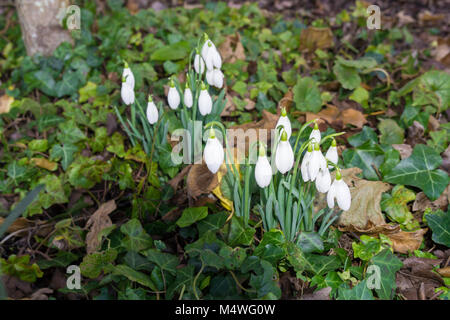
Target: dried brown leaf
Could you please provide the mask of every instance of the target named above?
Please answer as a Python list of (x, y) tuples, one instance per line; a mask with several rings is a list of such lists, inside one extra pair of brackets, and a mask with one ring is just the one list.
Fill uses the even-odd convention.
[(246, 60), (245, 50), (241, 42), (240, 34), (237, 31), (234, 35), (230, 35), (226, 37), (225, 41), (219, 46), (219, 51), (224, 62), (229, 63), (233, 63), (238, 60)]
[(112, 221), (108, 215), (116, 209), (116, 205), (114, 200), (110, 200), (99, 207), (93, 214), (86, 223), (86, 227), (89, 231), (86, 236), (87, 253), (91, 253), (96, 251), (101, 243), (101, 239), (99, 238), (101, 231), (107, 228), (112, 226)]
[(309, 27), (301, 31), (300, 38), (300, 51), (306, 50), (312, 52), (318, 49), (324, 49), (332, 47), (334, 45), (332, 32), (330, 28), (325, 28)]

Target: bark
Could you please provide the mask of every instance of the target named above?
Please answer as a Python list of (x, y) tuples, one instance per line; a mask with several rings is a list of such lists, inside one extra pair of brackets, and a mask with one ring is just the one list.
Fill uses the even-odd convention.
[(32, 56), (39, 53), (46, 56), (51, 55), (56, 48), (64, 41), (73, 43), (72, 39), (68, 30), (62, 28), (61, 21), (64, 16), (65, 11), (69, 4), (68, 0), (17, 0), (15, 1), (22, 32), (23, 39), (25, 44), (28, 55)]

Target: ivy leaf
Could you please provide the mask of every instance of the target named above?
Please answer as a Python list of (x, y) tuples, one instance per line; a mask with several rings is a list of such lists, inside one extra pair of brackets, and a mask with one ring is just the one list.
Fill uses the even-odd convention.
[(317, 252), (321, 252), (325, 249), (324, 248), (323, 242), (320, 236), (317, 232), (301, 232), (298, 239), (298, 244), (302, 251), (306, 253)]
[(445, 212), (441, 210), (426, 215), (426, 220), (432, 231), (432, 240), (437, 243), (442, 244), (450, 248), (450, 211)]
[(205, 218), (208, 214), (208, 208), (206, 207), (189, 207), (191, 208), (186, 208), (183, 212), (181, 217), (177, 220), (176, 224), (181, 228), (183, 228), (191, 225), (196, 222)]
[(375, 289), (377, 294), (380, 299), (392, 299), (395, 291), (396, 285), (396, 278), (395, 276), (397, 271), (400, 270), (403, 265), (402, 261), (398, 258), (388, 249), (385, 249), (379, 253), (372, 258), (370, 265), (374, 265), (380, 267), (380, 276), (379, 283), (380, 287)]
[(205, 232), (210, 231), (216, 231), (223, 227), (229, 215), (228, 213), (224, 212), (218, 212), (220, 213), (212, 214), (208, 215), (207, 217), (202, 220), (198, 222), (197, 226), (199, 233), (200, 236), (204, 234)]
[(354, 89), (358, 87), (361, 83), (361, 79), (356, 68), (345, 66), (339, 63), (336, 63), (333, 68), (333, 71), (336, 76), (337, 80), (341, 83), (342, 87), (346, 89)]
[(161, 270), (165, 270), (175, 275), (176, 273), (176, 268), (179, 264), (178, 259), (176, 256), (166, 253), (163, 253), (155, 249), (150, 249), (146, 251), (145, 250), (144, 254), (147, 258), (150, 261), (154, 263), (159, 266)]
[(187, 290), (191, 289), (194, 276), (194, 266), (190, 265), (184, 267), (183, 268), (177, 269), (175, 282), (171, 283), (167, 290), (166, 298), (170, 300), (171, 299), (172, 299), (175, 293), (180, 291), (184, 289)]
[(256, 231), (254, 228), (246, 228), (244, 225), (243, 218), (241, 217), (233, 216), (231, 223), (230, 229), (229, 240), (231, 246), (244, 245), (250, 245), (253, 239), (253, 237)]
[(375, 130), (368, 126), (364, 126), (361, 131), (360, 133), (352, 135), (348, 139), (349, 144), (353, 146), (354, 147), (358, 147), (360, 146), (369, 140), (375, 143), (378, 143), (378, 138), (376, 133)]
[(152, 246), (153, 242), (151, 237), (146, 233), (138, 219), (132, 219), (121, 226), (120, 229), (121, 232), (126, 235), (122, 242), (122, 246), (128, 250), (138, 252), (147, 249)]
[(303, 78), (299, 78), (296, 85), (294, 86), (293, 91), (294, 99), (297, 109), (301, 111), (308, 111), (316, 113), (320, 110), (322, 105), (322, 101), (320, 91), (315, 80), (309, 77), (305, 77)]
[(380, 139), (380, 143), (389, 145), (396, 144), (402, 144), (404, 139), (404, 131), (397, 123), (397, 122), (391, 119), (384, 119), (379, 122), (378, 127), (379, 130), (381, 134)]
[(139, 271), (137, 271), (131, 268), (126, 265), (121, 264), (121, 265), (114, 266), (112, 270), (113, 274), (123, 276), (130, 280), (134, 282), (136, 282), (142, 285), (150, 288), (155, 291), (158, 291), (157, 287), (154, 285), (149, 276)]
[(61, 164), (65, 172), (69, 166), (73, 161), (73, 157), (74, 153), (78, 151), (78, 147), (75, 145), (70, 143), (66, 143), (61, 145), (59, 144), (55, 144), (50, 151), (50, 160), (54, 160), (58, 161), (61, 160)]
[(385, 175), (384, 180), (391, 183), (414, 186), (420, 188), (426, 195), (429, 199), (433, 201), (437, 199), (447, 186), (449, 182), (449, 177), (447, 173), (437, 168), (441, 165), (442, 160), (438, 153), (434, 149), (422, 144), (416, 144), (410, 157), (404, 159), (387, 174)]
[(371, 291), (368, 287), (367, 280), (362, 280), (359, 284), (352, 288), (351, 289), (344, 285), (341, 285), (338, 290), (338, 295), (337, 300), (375, 300)]
[(80, 270), (82, 275), (87, 277), (91, 279), (97, 278), (100, 274), (102, 270), (103, 270), (113, 262), (117, 257), (118, 253), (116, 249), (111, 248), (103, 252), (89, 254), (84, 257), (82, 262), (80, 265)]
[(344, 162), (348, 168), (351, 167), (357, 167), (362, 169), (364, 177), (369, 180), (379, 180), (378, 176), (373, 166), (377, 168), (383, 163), (384, 153), (380, 146), (372, 141), (373, 140), (368, 140), (357, 148), (344, 150), (343, 155)]
[(418, 222), (414, 218), (412, 214), (409, 210), (407, 203), (416, 199), (415, 193), (401, 185), (396, 185), (393, 189), (391, 194), (383, 194), (381, 204), (381, 209), (386, 212), (391, 220), (397, 222), (405, 227), (410, 230), (419, 227)]

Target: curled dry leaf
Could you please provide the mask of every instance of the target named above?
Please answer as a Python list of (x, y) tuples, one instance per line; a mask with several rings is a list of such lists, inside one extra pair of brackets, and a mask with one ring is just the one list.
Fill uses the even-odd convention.
[(300, 50), (303, 51), (305, 50), (311, 52), (315, 51), (317, 49), (324, 49), (332, 47), (334, 45), (332, 32), (330, 28), (326, 28), (308, 27), (307, 29), (303, 29), (300, 35)]
[(86, 227), (89, 231), (86, 236), (87, 253), (91, 253), (96, 251), (101, 243), (101, 231), (113, 225), (109, 215), (112, 212), (116, 209), (116, 205), (114, 200), (110, 200), (99, 207), (93, 214), (86, 223)]
[(175, 192), (176, 191), (179, 184), (184, 178), (188, 173), (191, 168), (192, 165), (190, 164), (182, 169), (175, 177), (171, 179), (168, 183), (172, 188)]
[(407, 133), (407, 137), (406, 142), (413, 147), (417, 144), (426, 144), (426, 141), (424, 137), (423, 137), (425, 129), (424, 128), (422, 124), (417, 121), (413, 121), (413, 125), (408, 128)]
[(372, 226), (376, 226), (385, 224), (385, 220), (380, 207), (380, 202), (382, 194), (391, 188), (389, 184), (379, 181), (367, 181), (356, 176), (363, 171), (359, 168), (349, 168), (341, 171), (344, 181), (349, 185), (352, 198), (351, 206), (349, 210), (342, 213), (339, 219), (339, 225), (347, 227), (355, 227), (362, 230), (370, 228)]
[(236, 107), (233, 101), (233, 97), (230, 94), (226, 93), (226, 98), (225, 96), (226, 102), (225, 106), (221, 114), (221, 116), (231, 116), (232, 112), (236, 110)]
[(241, 41), (240, 35), (237, 31), (234, 35), (230, 35), (226, 37), (225, 41), (219, 46), (219, 51), (224, 62), (229, 63), (233, 63), (238, 60), (246, 60), (245, 51)]
[(407, 253), (419, 249), (427, 229), (422, 229), (412, 232), (408, 232), (402, 231), (398, 225), (387, 224), (380, 208), (380, 202), (382, 194), (390, 189), (390, 185), (380, 181), (370, 181), (359, 178), (357, 174), (361, 173), (361, 169), (356, 168), (341, 170), (344, 181), (349, 184), (352, 197), (352, 203), (350, 209), (342, 213), (338, 222), (340, 231), (349, 231), (373, 236), (377, 236), (381, 233), (389, 237), (392, 242), (394, 251), (401, 253)]
[(202, 194), (211, 192), (218, 184), (219, 182), (216, 174), (211, 173), (204, 162), (201, 164), (196, 164), (192, 165), (187, 175), (187, 191), (190, 197), (196, 198)]
[(327, 107), (316, 114), (305, 111), (306, 121), (317, 119), (324, 121), (332, 125), (338, 122), (342, 122), (343, 125), (349, 124), (353, 125), (358, 128), (362, 128), (367, 122), (365, 115), (361, 112), (355, 109), (351, 108), (346, 109), (341, 111), (335, 106), (327, 103)]
[(294, 100), (293, 99), (293, 95), (292, 88), (290, 88), (286, 93), (283, 98), (279, 101), (277, 110), (277, 114), (280, 115), (281, 111), (281, 110), (284, 106), (288, 113), (290, 109), (293, 105)]
[(48, 159), (42, 158), (32, 158), (31, 157), (30, 162), (39, 167), (50, 171), (54, 171), (57, 170), (58, 166), (59, 165), (55, 162), (49, 161)]
[(47, 296), (53, 293), (53, 290), (49, 288), (42, 288), (38, 290), (31, 295), (30, 300), (47, 300), (50, 298)]

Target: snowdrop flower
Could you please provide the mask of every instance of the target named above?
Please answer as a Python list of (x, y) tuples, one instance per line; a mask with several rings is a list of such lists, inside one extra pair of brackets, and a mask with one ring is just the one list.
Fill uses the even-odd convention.
[(321, 154), (320, 148), (318, 143), (314, 143), (314, 149), (311, 156), (309, 163), (308, 170), (308, 176), (311, 181), (315, 181), (316, 178), (319, 172), (319, 170), (323, 170), (327, 168), (327, 165), (326, 160), (322, 153)]
[(301, 168), (301, 172), (303, 180), (306, 182), (310, 180), (309, 174), (308, 172), (313, 149), (311, 144), (309, 144), (308, 147), (308, 149), (302, 161)]
[(268, 186), (270, 184), (272, 176), (272, 169), (268, 159), (267, 160), (266, 152), (264, 146), (260, 145), (259, 154), (255, 167), (255, 179), (259, 187), (264, 188)]
[(153, 124), (157, 122), (158, 118), (158, 110), (155, 104), (152, 99), (151, 95), (149, 95), (148, 99), (147, 110), (146, 112), (147, 118), (150, 124)]
[(207, 39), (203, 45), (201, 51), (201, 55), (205, 63), (207, 70), (212, 70), (214, 66), (214, 62), (213, 62), (215, 54), (216, 49), (214, 44), (213, 44), (211, 40)]
[(206, 79), (207, 83), (211, 86), (214, 86), (215, 82), (214, 84), (214, 69), (210, 69), (212, 70), (207, 70), (206, 73)]
[(135, 95), (134, 90), (126, 80), (125, 78), (122, 78), (121, 97), (123, 101), (126, 105), (130, 105), (134, 103), (135, 99)]
[(168, 103), (171, 109), (175, 110), (177, 109), (179, 104), (180, 104), (180, 96), (174, 84), (173, 78), (172, 80), (171, 78), (170, 85), (170, 86), (168, 94)]
[(198, 106), (199, 104), (199, 110), (202, 116), (206, 116), (206, 115), (211, 113), (212, 107), (212, 101), (211, 97), (208, 92), (204, 83), (202, 83), (201, 91), (200, 92)]
[(190, 80), (187, 80), (184, 92), (183, 98), (184, 104), (185, 104), (187, 108), (191, 108), (193, 104), (193, 97), (192, 92), (189, 86), (188, 81)]
[(224, 160), (224, 151), (222, 145), (219, 141), (215, 136), (215, 132), (212, 126), (210, 130), (210, 135), (207, 141), (204, 151), (204, 159), (207, 166), (210, 171), (214, 174), (218, 171)]
[(127, 62), (125, 60), (124, 63), (124, 67), (122, 77), (126, 79), (127, 84), (134, 90), (135, 83), (135, 79), (133, 74)]
[(294, 156), (292, 148), (288, 140), (286, 130), (282, 130), (281, 139), (277, 146), (275, 158), (275, 164), (278, 170), (283, 174), (290, 170), (293, 166), (294, 162)]
[(292, 132), (291, 125), (291, 123), (287, 115), (286, 109), (283, 107), (281, 111), (281, 115), (277, 122), (276, 127), (277, 128), (282, 125), (287, 134), (287, 139), (289, 140), (290, 137)]
[(224, 76), (220, 69), (215, 68), (213, 71), (212, 78), (213, 76), (213, 85), (218, 88), (222, 88), (223, 84)]
[(200, 54), (197, 49), (194, 59), (194, 68), (196, 73), (199, 74), (203, 74), (203, 73), (205, 69), (205, 63), (203, 59), (200, 55)]
[(330, 173), (327, 167), (324, 168), (326, 169), (320, 169), (315, 181), (316, 187), (317, 190), (322, 193), (326, 193), (330, 189), (331, 183), (331, 178)]
[(316, 122), (314, 128), (309, 137), (309, 139), (314, 139), (310, 142), (313, 143), (320, 143), (321, 139), (321, 134), (317, 124)]
[(329, 208), (334, 208), (334, 199), (336, 198), (339, 208), (345, 211), (349, 210), (351, 203), (351, 194), (349, 189), (347, 185), (343, 180), (339, 169), (336, 173), (336, 178), (333, 183), (332, 183), (327, 195), (327, 203)]
[[(338, 155), (336, 143), (335, 139), (333, 139), (331, 146), (328, 150), (325, 156), (325, 158), (336, 165), (337, 165), (338, 161)], [(329, 170), (330, 169), (334, 166), (331, 165), (328, 165)]]

